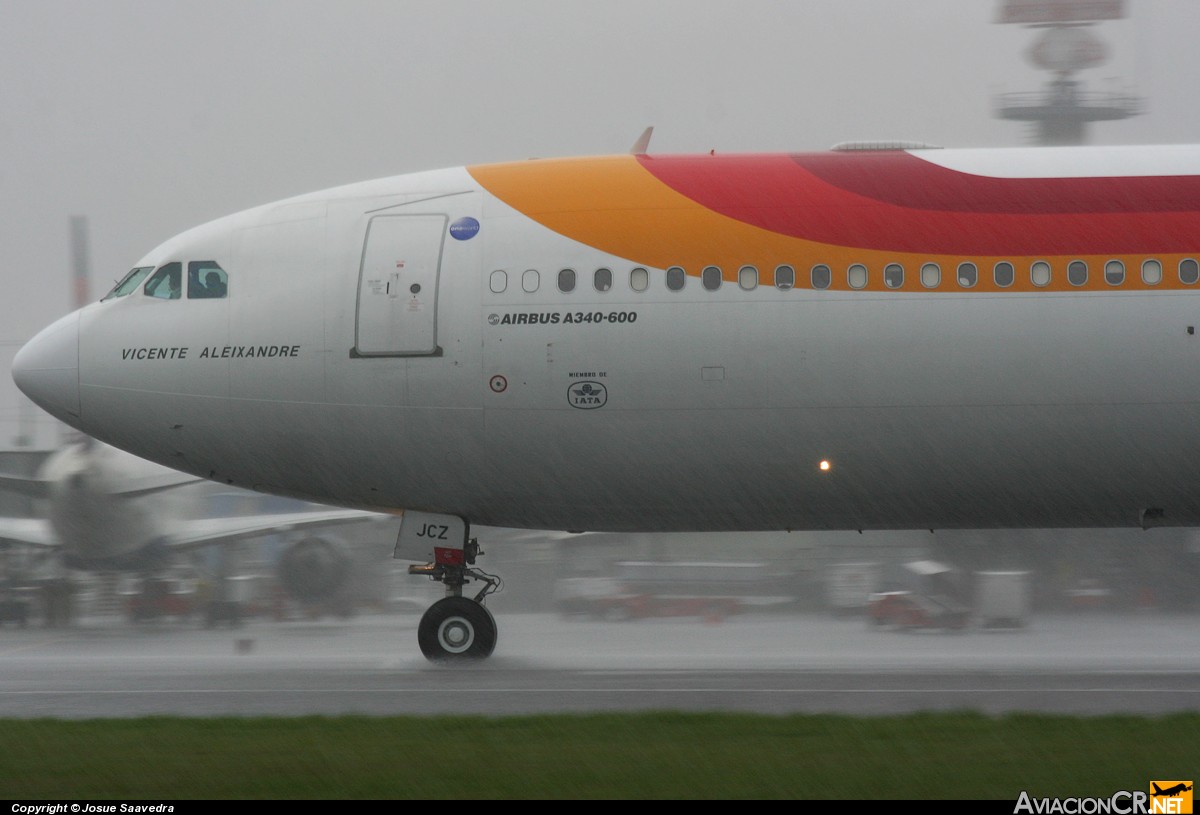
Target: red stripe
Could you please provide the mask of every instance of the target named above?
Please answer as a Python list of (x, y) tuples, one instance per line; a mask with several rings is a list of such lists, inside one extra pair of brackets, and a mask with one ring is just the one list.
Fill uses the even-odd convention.
[(1195, 212), (1200, 204), (1200, 177), (1184, 176), (1051, 178), (1002, 178), (973, 175), (949, 169), (904, 152), (885, 152), (857, 155), (842, 153), (794, 155), (793, 162), (824, 182), (845, 191), (896, 206), (929, 210), (1002, 214), (1072, 214), (1176, 212)]
[(905, 152), (890, 152), (745, 156), (639, 157), (640, 164), (666, 185), (700, 205), (734, 219), (781, 234), (829, 244), (870, 249), (939, 254), (992, 255), (1146, 254), (1195, 251), (1200, 241), (1200, 176), (1006, 179), (971, 175), (935, 165)]

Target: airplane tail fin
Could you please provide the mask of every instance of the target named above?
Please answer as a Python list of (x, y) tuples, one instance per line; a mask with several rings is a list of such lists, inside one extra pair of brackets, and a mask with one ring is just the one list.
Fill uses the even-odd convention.
[(1151, 782), (1154, 789), (1154, 793), (1157, 794), (1162, 794), (1162, 790), (1156, 783), (1152, 782)]
[(646, 128), (631, 148), (630, 153), (634, 155), (646, 155), (649, 144), (653, 131), (653, 125)]

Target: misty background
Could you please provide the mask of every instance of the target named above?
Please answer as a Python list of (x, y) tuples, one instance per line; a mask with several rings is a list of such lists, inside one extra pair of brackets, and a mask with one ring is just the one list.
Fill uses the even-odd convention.
[[(844, 140), (905, 138), (956, 148), (1032, 144), (1031, 127), (993, 117), (997, 94), (1039, 91), (1050, 76), (1026, 59), (1037, 32), (1025, 26), (996, 24), (999, 0), (677, 2), (673, 0), (438, 2), (357, 0), (336, 4), (306, 0), (151, 2), (147, 0), (0, 0), (0, 282), (0, 448), (10, 447), (25, 427), (37, 447), (58, 442), (54, 422), (20, 398), (7, 373), (12, 356), (24, 341), (71, 307), (69, 224), (72, 215), (89, 219), (91, 299), (97, 299), (150, 249), (183, 229), (248, 207), (334, 185), (445, 166), (548, 156), (626, 152), (645, 126), (655, 126), (652, 153), (823, 150)], [(1127, 19), (1097, 23), (1091, 31), (1109, 47), (1107, 62), (1077, 74), (1088, 90), (1136, 93), (1146, 100), (1141, 116), (1090, 128), (1094, 144), (1192, 142), (1200, 130), (1194, 87), (1200, 68), (1200, 5), (1192, 0), (1127, 0)]]

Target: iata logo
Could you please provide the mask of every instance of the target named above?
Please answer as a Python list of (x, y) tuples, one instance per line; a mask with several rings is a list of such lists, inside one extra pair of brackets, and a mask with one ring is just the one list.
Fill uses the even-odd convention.
[(572, 407), (583, 409), (595, 409), (604, 406), (607, 400), (607, 391), (604, 385), (594, 381), (575, 382), (568, 388), (568, 400)]

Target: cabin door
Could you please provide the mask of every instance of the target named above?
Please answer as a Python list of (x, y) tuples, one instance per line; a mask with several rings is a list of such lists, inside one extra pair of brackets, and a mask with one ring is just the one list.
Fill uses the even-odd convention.
[(441, 353), (437, 341), (437, 318), (439, 273), (447, 218), (443, 215), (389, 215), (376, 215), (368, 220), (360, 269), (357, 306), (355, 352), (361, 356), (421, 356)]

